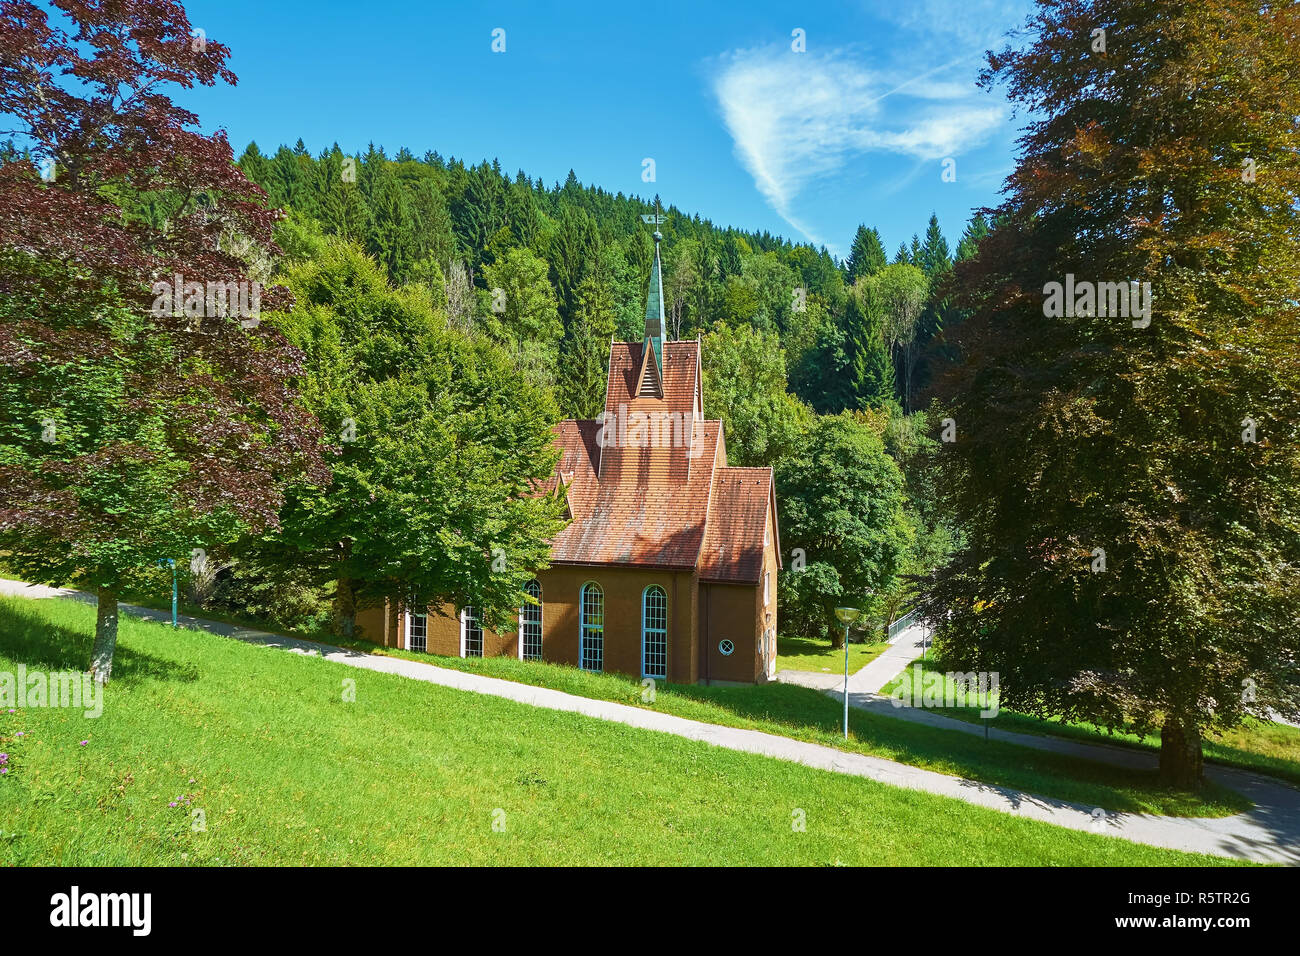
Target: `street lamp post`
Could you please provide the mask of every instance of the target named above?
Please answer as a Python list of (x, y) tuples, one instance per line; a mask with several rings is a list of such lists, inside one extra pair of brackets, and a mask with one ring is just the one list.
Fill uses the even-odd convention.
[(169, 566), (172, 571), (172, 624), (173, 628), (178, 628), (178, 594), (177, 573), (176, 564), (174, 559), (158, 559), (158, 566)]
[(860, 609), (851, 607), (836, 607), (835, 613), (838, 620), (844, 624), (845, 637), (844, 644), (844, 685), (843, 696), (844, 700), (843, 721), (843, 737), (848, 740), (848, 657), (849, 649), (848, 644), (849, 628), (851, 624), (859, 618), (862, 613)]

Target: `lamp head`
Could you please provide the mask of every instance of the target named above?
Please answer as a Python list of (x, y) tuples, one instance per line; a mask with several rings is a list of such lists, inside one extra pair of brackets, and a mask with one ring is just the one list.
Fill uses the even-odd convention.
[(835, 614), (838, 620), (843, 624), (847, 625), (852, 623), (858, 619), (862, 613), (860, 609), (851, 607), (836, 607)]

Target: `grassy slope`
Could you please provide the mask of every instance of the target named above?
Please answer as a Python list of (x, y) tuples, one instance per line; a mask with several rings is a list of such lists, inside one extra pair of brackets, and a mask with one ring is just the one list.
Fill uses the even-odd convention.
[[(1204, 751), (1207, 759), (1272, 775), (1294, 783), (1300, 783), (1300, 729), (1276, 723), (1248, 719), (1244, 725), (1204, 741)], [(1044, 720), (1010, 711), (1001, 711), (991, 722), (991, 726), (1009, 731), (1158, 750), (1159, 735), (1140, 736), (1132, 733), (1108, 733), (1102, 728), (1086, 723), (1064, 723), (1057, 719)], [(959, 706), (943, 710), (945, 715), (968, 722), (983, 723), (979, 715), (979, 701), (962, 701), (959, 694), (954, 694)], [(899, 688), (904, 696), (910, 697), (913, 668), (909, 667), (881, 691), (888, 694)], [(946, 666), (931, 662), (923, 666), (923, 674), (945, 674)], [(952, 684), (945, 679), (945, 688)]]
[(935, 728), (856, 710), (850, 711), (850, 738), (846, 744), (842, 736), (842, 703), (818, 691), (785, 684), (737, 687), (711, 687), (659, 684), (653, 703), (643, 702), (641, 681), (615, 674), (594, 674), (570, 667), (504, 658), (464, 659), (377, 648), (361, 641), (356, 648), (545, 687), (587, 697), (647, 707), (685, 717), (719, 724), (756, 729), (894, 760), (942, 772), (1117, 811), (1162, 813), (1186, 816), (1223, 816), (1249, 808), (1249, 802), (1233, 791), (1211, 784), (1195, 795), (1161, 787), (1154, 771), (1136, 771), (999, 742), (990, 742), (955, 731)]
[[(790, 637), (778, 637), (777, 670), (799, 670), (842, 674), (844, 669), (844, 654), (842, 649), (833, 650), (828, 642)], [(849, 642), (849, 673), (853, 674), (877, 657), (889, 646), (886, 642), (867, 644)]]
[[(569, 714), (552, 712), (126, 618), (105, 715), (92, 721), (71, 710), (35, 708), (0, 714), (0, 748), (9, 753), (11, 772), (0, 778), (0, 864), (78, 864), (726, 863), (741, 864), (1197, 864), (1225, 862), (1034, 823), (948, 800)], [(72, 602), (0, 600), (0, 671), (20, 662), (47, 670), (84, 667), (94, 610)], [(205, 812), (207, 831), (192, 832), (190, 810)], [(344, 679), (356, 680), (356, 703), (341, 699)], [(794, 811), (806, 812), (806, 833), (791, 828)]]

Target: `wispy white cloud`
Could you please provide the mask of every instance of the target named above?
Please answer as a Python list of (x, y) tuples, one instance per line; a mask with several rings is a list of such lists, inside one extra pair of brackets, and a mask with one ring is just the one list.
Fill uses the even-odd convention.
[(788, 223), (816, 244), (824, 242), (811, 225), (801, 223), (796, 200), (811, 183), (838, 173), (858, 155), (882, 151), (927, 162), (957, 156), (984, 143), (1006, 118), (1006, 106), (975, 90), (970, 80), (978, 63), (976, 55), (904, 71), (884, 65), (877, 66), (847, 51), (795, 53), (783, 46), (736, 51), (719, 59), (712, 87), (736, 153), (763, 196)]
[(963, 0), (959, 4), (949, 0), (910, 0), (906, 3), (884, 5), (873, 1), (863, 5), (872, 13), (906, 30), (914, 31), (915, 43), (924, 46), (940, 46), (954, 42), (967, 49), (981, 50), (999, 47), (1007, 32), (1021, 27), (1034, 7), (1032, 0)]

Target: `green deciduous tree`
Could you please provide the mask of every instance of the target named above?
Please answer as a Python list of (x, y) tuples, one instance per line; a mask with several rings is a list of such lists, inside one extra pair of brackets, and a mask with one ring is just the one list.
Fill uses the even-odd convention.
[(532, 482), (549, 474), (555, 459), (550, 426), (557, 412), (546, 394), (531, 386), (505, 351), (487, 339), (448, 328), (444, 318), (433, 312), (424, 289), (392, 290), (382, 270), (353, 246), (333, 241), (319, 258), (290, 270), (284, 279), (297, 296), (297, 308), (272, 320), (307, 355), (302, 393), (338, 444), (331, 483), (297, 487), (285, 505), (280, 533), (266, 541), (267, 552), (278, 551), (285, 566), (314, 568), (320, 581), (335, 582), (335, 629), (349, 636), (357, 606), (386, 599), (414, 606), (445, 601), (480, 606), (499, 625), (531, 572), (546, 565), (548, 540), (558, 528), (555, 501), (531, 496)]
[(553, 385), (563, 331), (555, 294), (549, 280), (547, 264), (527, 249), (515, 247), (504, 252), (501, 258), (483, 267), (487, 304), (481, 311), (484, 331), (498, 343), (508, 346), (519, 367), (525, 370), (531, 381), (542, 386)]
[[(861, 406), (874, 405), (893, 396), (892, 387), (901, 378), (900, 396), (906, 409), (910, 400), (917, 341), (931, 285), (921, 268), (908, 264), (891, 264), (874, 275), (865, 277), (858, 286), (865, 318), (864, 329), (878, 329), (889, 350), (890, 373), (888, 381), (891, 391), (875, 399), (871, 390), (860, 392), (864, 400)], [(885, 384), (874, 364), (868, 367), (873, 375), (863, 382), (868, 389), (884, 389)], [(867, 352), (873, 364), (879, 361), (874, 352)]]
[[(183, 8), (166, 0), (119, 4), (64, 4), (57, 23), (31, 2), (7, 0), (0, 9), (0, 112), (55, 170), (46, 183), (27, 160), (0, 165), (0, 544), (8, 563), (38, 582), (83, 582), (98, 590), (98, 616), (90, 670), (95, 681), (108, 682), (116, 643), (118, 594), (165, 558), (179, 559), (275, 521), (284, 483), (307, 471), (322, 479), (318, 429), (288, 386), (298, 358), (272, 330), (260, 325), (249, 259), (264, 258), (275, 217), (236, 166), (225, 136), (200, 134), (197, 117), (170, 102), (166, 83), (187, 87), (235, 81), (226, 64), (230, 50), (214, 39), (197, 49)], [(266, 289), (263, 305), (282, 298), (283, 290)]]
[(783, 545), (787, 552), (801, 548), (800, 560), (787, 560), (780, 585), (781, 616), (789, 632), (820, 636), (829, 628), (835, 646), (842, 646), (842, 633), (835, 623), (833, 608), (848, 601), (867, 609), (874, 595), (890, 587), (908, 550), (909, 530), (904, 513), (903, 477), (873, 428), (849, 413), (816, 418), (799, 453), (778, 462), (775, 469)]
[(793, 453), (811, 419), (811, 411), (786, 390), (785, 359), (775, 333), (758, 331), (747, 326), (730, 327), (721, 324), (701, 339), (707, 416), (720, 418), (723, 423), (729, 463), (738, 466), (766, 466)]

